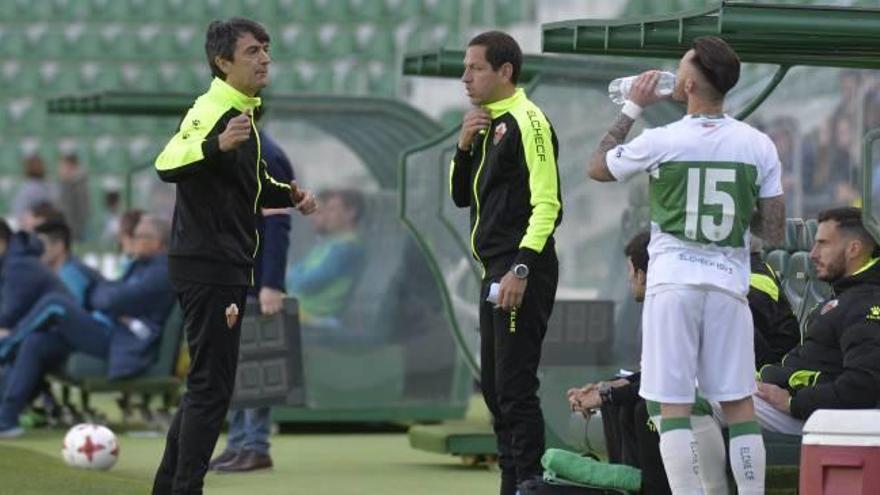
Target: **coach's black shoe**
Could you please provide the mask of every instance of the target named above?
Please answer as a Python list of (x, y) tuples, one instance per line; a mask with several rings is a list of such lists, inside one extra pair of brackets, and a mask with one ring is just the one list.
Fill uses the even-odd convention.
[(234, 460), (237, 456), (239, 452), (234, 451), (232, 450), (226, 449), (219, 455), (213, 459), (209, 463), (209, 470), (215, 470), (221, 465), (226, 464)]
[(273, 463), (271, 457), (267, 454), (259, 453), (252, 450), (243, 450), (231, 461), (224, 464), (218, 465), (215, 471), (223, 474), (248, 472), (269, 469), (273, 467)]
[(540, 495), (542, 490), (545, 485), (543, 478), (540, 476), (535, 476), (535, 477), (525, 480), (520, 483), (518, 487), (517, 495)]

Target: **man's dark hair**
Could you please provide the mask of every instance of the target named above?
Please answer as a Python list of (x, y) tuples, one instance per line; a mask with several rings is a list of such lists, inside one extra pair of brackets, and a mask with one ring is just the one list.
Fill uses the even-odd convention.
[(12, 237), (13, 232), (11, 228), (7, 222), (4, 218), (0, 217), (0, 242), (4, 242), (8, 245)]
[(141, 218), (145, 213), (143, 210), (137, 209), (132, 209), (124, 212), (121, 214), (119, 222), (119, 233), (129, 237), (133, 236), (134, 231)]
[(246, 33), (251, 33), (258, 42), (265, 43), (270, 43), (270, 36), (264, 27), (259, 22), (237, 16), (225, 21), (215, 20), (208, 25), (206, 33), (205, 50), (206, 56), (213, 76), (225, 80), (226, 74), (215, 64), (215, 57), (219, 57), (233, 62), (237, 39)]
[(79, 159), (77, 154), (73, 153), (66, 153), (61, 157), (62, 161), (65, 161), (75, 165), (79, 165)]
[(517, 84), (521, 69), (523, 57), (520, 47), (516, 41), (508, 34), (500, 31), (489, 31), (480, 34), (471, 39), (467, 46), (484, 46), (486, 49), (485, 56), (494, 71), (498, 71), (504, 63), (510, 63), (512, 67), (511, 80), (512, 84)]
[(51, 203), (46, 201), (42, 201), (35, 204), (29, 210), (32, 217), (43, 219), (43, 222), (55, 221), (66, 222), (64, 214)]
[(363, 215), (365, 208), (365, 201), (363, 195), (360, 191), (353, 189), (330, 189), (319, 192), (317, 200), (322, 201), (326, 201), (331, 198), (335, 197), (339, 197), (343, 204), (348, 208), (354, 212), (354, 223), (358, 224)]
[(864, 243), (868, 251), (874, 251), (877, 244), (875, 240), (867, 230), (862, 222), (862, 209), (855, 207), (841, 207), (825, 210), (819, 213), (817, 220), (819, 224), (829, 221), (833, 221), (837, 222), (837, 228), (851, 235), (855, 236)]
[(70, 227), (63, 221), (55, 219), (44, 222), (35, 228), (35, 233), (45, 235), (54, 242), (62, 241), (66, 251), (70, 252), (71, 248), (71, 236), (72, 238)]
[(698, 69), (715, 90), (720, 98), (727, 94), (738, 82), (740, 75), (740, 61), (738, 55), (723, 39), (713, 36), (702, 36), (693, 40), (692, 47), (695, 53), (693, 61)]
[(648, 246), (650, 239), (650, 231), (642, 231), (633, 237), (627, 244), (624, 249), (624, 253), (631, 261), (635, 269), (647, 273), (649, 259)]

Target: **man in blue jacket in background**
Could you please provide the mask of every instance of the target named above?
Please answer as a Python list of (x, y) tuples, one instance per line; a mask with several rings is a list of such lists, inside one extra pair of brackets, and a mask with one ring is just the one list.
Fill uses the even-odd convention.
[[(248, 289), (248, 305), (256, 297), (262, 315), (274, 315), (281, 311), (285, 294), (285, 283), (284, 278), (290, 241), (291, 218), (289, 209), (264, 209), (257, 225), (261, 242), (254, 260), (254, 285)], [(269, 453), (270, 407), (247, 409), (230, 409), (228, 417), (229, 425), (227, 445), (223, 452), (210, 462), (209, 469), (225, 473), (246, 472), (271, 468), (273, 464)], [(295, 177), (292, 165), (283, 150), (263, 129), (259, 133), (262, 149), (262, 158), (269, 174), (277, 180), (286, 183), (293, 181)]]
[(95, 270), (88, 266), (71, 253), (72, 231), (65, 221), (58, 219), (53, 219), (40, 224), (34, 230), (36, 236), (42, 242), (43, 252), (41, 259), (61, 280), (81, 306), (86, 307), (88, 296), (90, 292), (98, 282), (102, 281), (103, 277)]
[(91, 314), (78, 304), (63, 287), (44, 294), (27, 314), (16, 323), (10, 337), (20, 341), (12, 366), (7, 376), (7, 386), (0, 404), (0, 438), (19, 436), (24, 432), (18, 425), (18, 415), (32, 397), (44, 375), (75, 350), (108, 361), (108, 379), (129, 377), (140, 373), (152, 363), (155, 358), (161, 330), (174, 302), (174, 293), (168, 274), (167, 248), (169, 232), (167, 223), (155, 217), (143, 216), (135, 229), (135, 259), (119, 281), (104, 281), (97, 283), (88, 296), (88, 306), (94, 310)]

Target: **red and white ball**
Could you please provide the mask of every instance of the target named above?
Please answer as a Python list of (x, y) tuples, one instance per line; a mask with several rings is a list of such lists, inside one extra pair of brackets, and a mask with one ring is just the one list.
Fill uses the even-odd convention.
[(108, 470), (113, 467), (118, 459), (119, 448), (115, 434), (105, 426), (87, 423), (83, 423), (72, 427), (65, 436), (62, 449), (62, 457), (68, 465), (79, 468), (101, 470)]

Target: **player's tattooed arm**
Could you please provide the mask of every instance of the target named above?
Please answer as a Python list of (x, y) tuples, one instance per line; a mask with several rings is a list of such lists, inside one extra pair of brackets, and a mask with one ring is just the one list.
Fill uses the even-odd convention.
[(635, 120), (625, 114), (621, 113), (614, 122), (606, 134), (600, 142), (598, 147), (594, 152), (588, 165), (588, 176), (593, 179), (601, 182), (616, 181), (615, 177), (610, 172), (606, 160), (606, 155), (608, 151), (621, 144), (623, 144), (635, 121)]
[(761, 238), (771, 246), (780, 246), (784, 243), (785, 225), (785, 210), (784, 195), (779, 196), (759, 199), (757, 209), (752, 219), (751, 225), (751, 229), (753, 233)]

